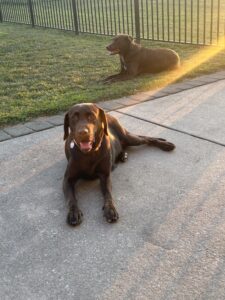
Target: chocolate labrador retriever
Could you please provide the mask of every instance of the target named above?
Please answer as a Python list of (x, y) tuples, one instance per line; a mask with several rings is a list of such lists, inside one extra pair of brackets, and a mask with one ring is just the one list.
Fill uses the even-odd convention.
[(112, 43), (105, 48), (110, 52), (111, 55), (119, 54), (120, 58), (121, 69), (119, 74), (111, 75), (102, 81), (106, 83), (122, 80), (127, 80), (137, 76), (144, 73), (157, 73), (163, 71), (175, 69), (180, 66), (180, 59), (178, 54), (174, 50), (166, 48), (145, 48), (138, 44), (136, 44), (131, 36), (125, 34), (121, 34), (113, 38)]
[(157, 147), (165, 151), (170, 151), (174, 149), (175, 145), (163, 139), (136, 135), (130, 133), (122, 127), (116, 118), (106, 113), (94, 103), (76, 104), (66, 113), (64, 121), (64, 128), (65, 152), (68, 162), (64, 177), (63, 186), (64, 194), (69, 206), (69, 211), (67, 219), (68, 224), (75, 226), (82, 222), (82, 213), (78, 206), (75, 189), (75, 185), (78, 180), (82, 178), (87, 179), (94, 179), (99, 178), (104, 199), (104, 207), (103, 205), (104, 216), (109, 223), (117, 221), (119, 216), (116, 210), (111, 192), (111, 180), (110, 176), (111, 170), (115, 167), (116, 163), (120, 161), (124, 162), (127, 158), (127, 154), (125, 150), (127, 146), (136, 146), (145, 144)]

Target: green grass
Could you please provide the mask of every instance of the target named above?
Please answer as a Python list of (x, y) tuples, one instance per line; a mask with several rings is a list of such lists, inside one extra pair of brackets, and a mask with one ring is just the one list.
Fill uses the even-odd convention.
[[(107, 76), (117, 72), (119, 68), (119, 59), (115, 56), (108, 56), (104, 47), (111, 41), (109, 37), (84, 35), (76, 36), (71, 32), (65, 32), (53, 30), (33, 29), (24, 25), (18, 25), (0, 24), (0, 126), (28, 120), (41, 115), (48, 115), (67, 110), (72, 105), (79, 102), (92, 102), (117, 98), (138, 92), (157, 88), (163, 85), (173, 74), (163, 73), (154, 76), (148, 75), (129, 81), (116, 83), (111, 85), (104, 85), (99, 81)], [(203, 49), (203, 47), (186, 45), (160, 43), (144, 41), (144, 45), (150, 47), (171, 47), (180, 54), (183, 64), (189, 58)], [(212, 72), (218, 70), (225, 69), (225, 54), (223, 50), (217, 56), (185, 76), (191, 77)]]

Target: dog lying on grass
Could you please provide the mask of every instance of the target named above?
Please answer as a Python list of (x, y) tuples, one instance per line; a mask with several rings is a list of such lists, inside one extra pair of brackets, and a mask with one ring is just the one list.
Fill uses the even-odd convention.
[(127, 157), (125, 150), (128, 146), (136, 146), (145, 144), (149, 146), (157, 147), (164, 151), (170, 151), (174, 149), (175, 145), (163, 139), (136, 135), (130, 133), (124, 128), (120, 124), (116, 118), (106, 113), (94, 103), (76, 104), (66, 113), (64, 121), (64, 130), (65, 152), (68, 162), (67, 168), (64, 176), (63, 187), (65, 197), (68, 202), (69, 210), (67, 218), (68, 224), (74, 226), (79, 225), (82, 221), (83, 214), (79, 208), (76, 196), (76, 189), (75, 185), (79, 179), (100, 179), (101, 188), (104, 198), (104, 203), (103, 210), (104, 216), (109, 223), (116, 222), (119, 217), (113, 199), (111, 192), (111, 180), (110, 175), (117, 162), (122, 161), (126, 161)]
[(121, 34), (112, 39), (112, 43), (105, 48), (110, 52), (111, 55), (119, 54), (120, 57), (121, 69), (120, 73), (110, 76), (103, 80), (104, 83), (108, 83), (122, 80), (126, 80), (134, 78), (140, 74), (147, 73), (157, 73), (163, 71), (177, 69), (180, 65), (180, 59), (178, 54), (173, 50), (166, 48), (155, 48), (149, 49), (136, 44), (131, 36), (125, 34)]

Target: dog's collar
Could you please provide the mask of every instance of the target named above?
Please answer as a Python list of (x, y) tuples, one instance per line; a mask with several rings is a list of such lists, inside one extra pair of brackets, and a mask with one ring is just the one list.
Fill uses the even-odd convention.
[(76, 141), (77, 140), (73, 139), (72, 140), (70, 143), (70, 149), (73, 149), (75, 145), (79, 147), (79, 146)]

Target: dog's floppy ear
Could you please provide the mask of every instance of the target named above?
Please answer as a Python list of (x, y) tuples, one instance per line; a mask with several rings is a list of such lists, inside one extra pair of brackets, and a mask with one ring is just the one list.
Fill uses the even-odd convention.
[(108, 125), (106, 117), (104, 110), (97, 106), (99, 110), (100, 121), (102, 122), (102, 127), (104, 128), (104, 132), (107, 136), (108, 134)]
[(64, 118), (64, 140), (66, 140), (69, 134), (69, 117), (68, 112), (67, 112)]
[(132, 36), (128, 35), (127, 37), (130, 42), (132, 43), (134, 40)]

